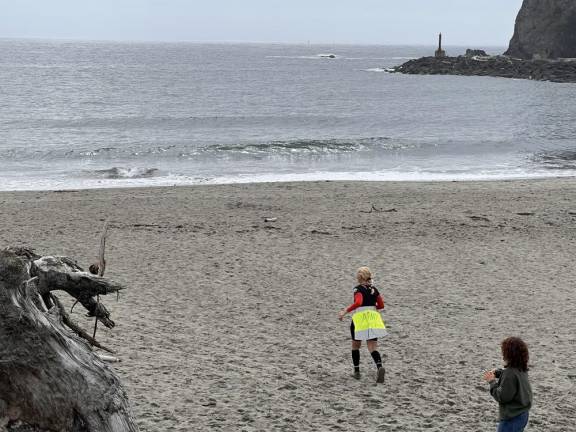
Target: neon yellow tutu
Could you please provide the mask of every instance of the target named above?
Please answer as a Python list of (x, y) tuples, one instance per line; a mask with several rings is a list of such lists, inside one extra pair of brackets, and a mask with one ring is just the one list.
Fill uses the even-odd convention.
[(384, 322), (379, 312), (374, 307), (370, 306), (368, 307), (363, 307), (356, 309), (356, 310), (352, 317), (352, 321), (354, 325), (354, 340), (368, 340), (387, 336), (388, 333)]

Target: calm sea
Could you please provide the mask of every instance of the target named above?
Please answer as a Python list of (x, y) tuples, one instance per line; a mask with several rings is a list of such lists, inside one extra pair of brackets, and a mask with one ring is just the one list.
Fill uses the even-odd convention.
[[(135, 43), (0, 40), (0, 190), (53, 189), (302, 180), (463, 180), (571, 176), (576, 174), (576, 85), (480, 77), (408, 76), (385, 73), (387, 68), (434, 51), (432, 47), (386, 46), (342, 46), (247, 44)], [(448, 54), (460, 54), (465, 48), (448, 48)], [(502, 52), (504, 48), (491, 48), (490, 53)]]

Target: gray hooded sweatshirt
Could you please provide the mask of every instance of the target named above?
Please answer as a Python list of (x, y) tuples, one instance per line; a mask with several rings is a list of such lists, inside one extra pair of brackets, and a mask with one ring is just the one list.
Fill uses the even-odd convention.
[(503, 369), (498, 380), (494, 380), (490, 382), (490, 392), (493, 397), (499, 404), (499, 412), (500, 420), (507, 420), (515, 417), (529, 410), (532, 405), (532, 390), (529, 382), (528, 373), (515, 368), (510, 368)]

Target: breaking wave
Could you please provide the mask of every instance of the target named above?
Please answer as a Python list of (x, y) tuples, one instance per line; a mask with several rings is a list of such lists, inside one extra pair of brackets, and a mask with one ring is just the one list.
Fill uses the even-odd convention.
[(373, 138), (350, 139), (311, 139), (280, 141), (273, 141), (266, 143), (254, 143), (234, 145), (219, 145), (208, 147), (203, 150), (205, 152), (228, 153), (289, 155), (300, 154), (330, 154), (359, 152), (373, 149), (378, 146), (388, 144), (389, 138), (383, 137), (371, 137)]
[(84, 172), (89, 176), (93, 176), (104, 179), (133, 179), (150, 178), (158, 176), (161, 172), (155, 168), (149, 168), (135, 167), (131, 168), (115, 167), (111, 168), (98, 170), (86, 171)]
[(201, 159), (207, 157), (248, 157), (253, 156), (259, 158), (266, 156), (276, 157), (313, 156), (348, 154), (358, 152), (399, 150), (417, 147), (421, 147), (423, 143), (409, 142), (405, 140), (394, 140), (387, 137), (368, 137), (366, 138), (337, 138), (315, 139), (276, 140), (264, 142), (244, 142), (206, 145), (187, 144), (156, 146), (148, 146), (144, 145), (119, 147), (111, 146), (93, 148), (67, 149), (49, 149), (42, 151), (19, 148), (6, 151), (0, 151), (0, 159), (13, 160), (58, 161), (107, 161), (111, 164), (118, 160), (128, 160), (133, 161), (144, 160), (148, 161), (159, 160), (187, 160), (197, 158)]
[(534, 154), (531, 159), (535, 163), (545, 168), (553, 170), (572, 170), (576, 169), (576, 149), (563, 149), (559, 150), (541, 151)]

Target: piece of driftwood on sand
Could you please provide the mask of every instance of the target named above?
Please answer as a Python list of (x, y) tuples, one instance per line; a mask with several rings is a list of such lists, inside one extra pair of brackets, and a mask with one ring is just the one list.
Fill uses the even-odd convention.
[(132, 417), (126, 394), (117, 376), (101, 357), (92, 351), (92, 345), (109, 351), (74, 323), (53, 292), (59, 290), (68, 293), (87, 309), (88, 313), (109, 328), (114, 326), (107, 308), (94, 297), (119, 292), (123, 287), (111, 280), (86, 272), (68, 257), (37, 256), (32, 250), (23, 248), (8, 248), (0, 252), (0, 430), (17, 431), (130, 432), (139, 430)]

